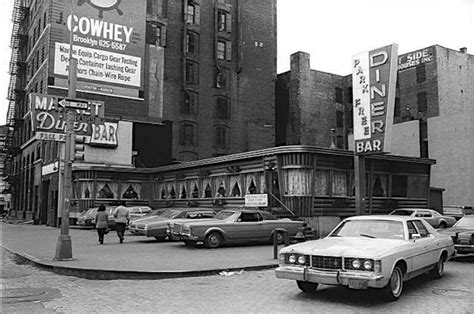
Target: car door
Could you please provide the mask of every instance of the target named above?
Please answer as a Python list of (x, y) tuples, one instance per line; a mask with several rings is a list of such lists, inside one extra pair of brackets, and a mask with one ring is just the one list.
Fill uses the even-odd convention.
[[(414, 244), (415, 252), (413, 263), (414, 271), (425, 267), (433, 263), (433, 246), (434, 242), (432, 236), (426, 227), (424, 226), (422, 221), (418, 220), (413, 220), (408, 222), (412, 224), (420, 238), (416, 239), (412, 240)], [(413, 235), (410, 231), (411, 228), (409, 227), (409, 237), (413, 239)]]
[(232, 236), (235, 240), (240, 242), (253, 241), (257, 241), (262, 239), (264, 235), (264, 231), (262, 222), (263, 218), (256, 212), (241, 212), (241, 213), (235, 224)]

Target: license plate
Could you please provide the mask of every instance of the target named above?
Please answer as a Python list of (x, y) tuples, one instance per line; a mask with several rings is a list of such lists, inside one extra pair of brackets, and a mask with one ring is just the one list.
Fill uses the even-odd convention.
[(366, 280), (354, 279), (349, 279), (348, 285), (349, 283), (349, 288), (356, 289), (367, 289), (368, 287), (368, 283)]

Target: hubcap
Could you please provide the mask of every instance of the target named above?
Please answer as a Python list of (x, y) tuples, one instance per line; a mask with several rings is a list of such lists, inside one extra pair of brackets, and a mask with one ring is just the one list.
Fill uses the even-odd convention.
[(397, 269), (395, 269), (391, 277), (391, 289), (394, 295), (396, 296), (400, 293), (401, 287), (401, 278), (400, 271)]

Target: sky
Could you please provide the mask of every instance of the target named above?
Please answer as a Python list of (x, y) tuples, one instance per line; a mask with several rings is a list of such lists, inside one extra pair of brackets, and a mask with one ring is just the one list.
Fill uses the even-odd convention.
[[(277, 0), (277, 38), (278, 42), (277, 59), (277, 74), (289, 71), (290, 55), (298, 51), (302, 51), (310, 54), (311, 69), (347, 76), (351, 71), (350, 66), (352, 55), (394, 43), (398, 44), (400, 54), (437, 44), (447, 48), (457, 50), (462, 47), (466, 47), (469, 54), (474, 54), (474, 0)], [(1, 0), (0, 23), (0, 124), (5, 124), (8, 105), (7, 97), (9, 78), (8, 69), (11, 51), (9, 46), (12, 26), (11, 19), (14, 0)]]

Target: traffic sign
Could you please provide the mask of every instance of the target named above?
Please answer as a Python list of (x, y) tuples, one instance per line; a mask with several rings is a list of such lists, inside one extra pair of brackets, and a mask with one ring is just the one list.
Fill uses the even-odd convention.
[(69, 99), (65, 98), (58, 101), (58, 104), (63, 107), (65, 108), (80, 109), (84, 109), (84, 110), (89, 108), (89, 101), (76, 99)]

